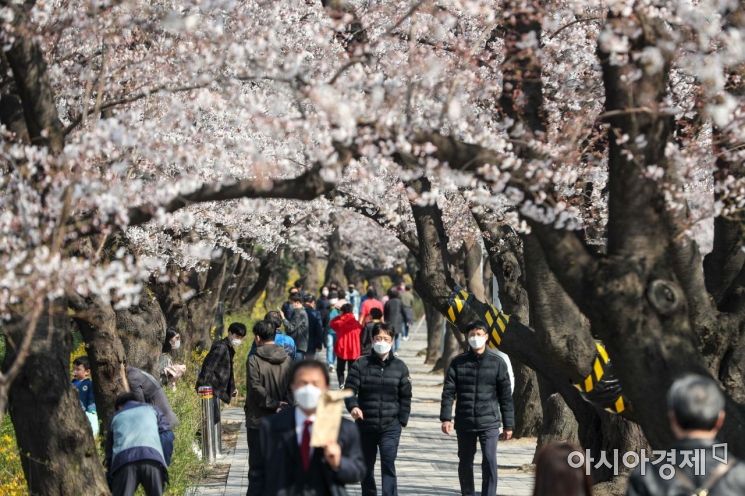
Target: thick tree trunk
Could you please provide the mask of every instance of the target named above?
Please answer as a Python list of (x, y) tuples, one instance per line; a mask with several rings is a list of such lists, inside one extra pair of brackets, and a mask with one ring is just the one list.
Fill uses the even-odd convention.
[(312, 294), (316, 295), (320, 294), (321, 285), (322, 278), (325, 272), (322, 261), (313, 250), (310, 250), (305, 253), (305, 259), (301, 273), (301, 275), (305, 281), (305, 289)]
[(91, 365), (92, 379), (97, 410), (103, 433), (107, 430), (114, 413), (114, 402), (117, 395), (127, 391), (126, 369), (127, 359), (116, 325), (116, 316), (111, 304), (103, 301), (99, 298), (92, 301), (73, 296), (71, 300), (71, 305), (74, 309), (73, 319), (81, 333), (84, 340)]
[(341, 288), (346, 288), (347, 283), (344, 268), (343, 248), (337, 220), (334, 216), (332, 220), (334, 227), (332, 232), (328, 240), (328, 252), (327, 263), (324, 278), (324, 285), (328, 286), (334, 283)]
[(515, 385), (513, 394), (513, 398), (515, 409), (515, 428), (513, 433), (515, 437), (536, 437), (540, 434), (543, 423), (543, 411), (541, 403), (537, 377), (535, 371), (526, 366), (515, 359), (511, 359), (515, 380)]
[(443, 329), (445, 320), (441, 313), (430, 304), (424, 303), (425, 318), (427, 331), (427, 345), (425, 359), (425, 364), (436, 364), (441, 355), (441, 347), (443, 336)]
[(138, 304), (123, 310), (116, 310), (116, 327), (119, 337), (124, 348), (127, 364), (144, 370), (158, 377), (158, 360), (160, 356), (165, 338), (166, 322), (163, 312), (153, 292), (147, 286), (141, 294)]
[[(9, 400), (9, 411), (15, 430), (25, 476), (31, 494), (49, 496), (88, 495), (109, 495), (102, 465), (99, 459), (89, 423), (81, 408), (77, 391), (70, 384), (70, 369), (69, 356), (72, 346), (70, 323), (64, 302), (58, 301), (47, 308), (37, 324), (29, 355), (10, 389)], [(18, 343), (26, 329), (23, 321), (6, 329), (14, 343)], [(9, 341), (8, 351), (4, 365), (5, 370), (13, 362), (15, 350)]]

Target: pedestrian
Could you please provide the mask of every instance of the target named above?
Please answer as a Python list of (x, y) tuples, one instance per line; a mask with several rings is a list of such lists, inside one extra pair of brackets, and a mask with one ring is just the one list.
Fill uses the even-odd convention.
[(168, 430), (162, 415), (152, 406), (139, 401), (133, 393), (125, 393), (115, 398), (115, 413), (112, 418), (105, 445), (105, 464), (107, 468), (107, 479), (113, 496), (132, 496), (141, 484), (147, 496), (162, 496), (168, 478), (167, 465), (164, 455), (163, 436)]
[(336, 344), (334, 350), (337, 360), (337, 376), (340, 390), (344, 388), (344, 384), (345, 368), (347, 364), (357, 360), (360, 356), (360, 334), (362, 329), (359, 322), (354, 318), (352, 304), (346, 303), (341, 308), (341, 315), (332, 320), (330, 325), (336, 334)]
[(233, 362), (236, 348), (242, 344), (247, 332), (246, 326), (238, 322), (232, 322), (228, 328), (228, 336), (213, 342), (212, 346), (204, 360), (196, 384), (197, 389), (201, 386), (212, 386), (213, 395), (212, 399), (215, 425), (220, 423), (220, 401), (228, 405), (232, 398), (237, 395), (234, 379)]
[(325, 344), (326, 348), (326, 362), (330, 372), (334, 372), (336, 363), (336, 358), (334, 351), (337, 337), (335, 332), (330, 325), (330, 321), (336, 318), (340, 313), (340, 308), (343, 304), (345, 300), (339, 300), (338, 293), (335, 291), (330, 294), (329, 302), (331, 306), (328, 318), (329, 318), (328, 324), (326, 328)]
[(342, 419), (337, 441), (331, 442), (321, 449), (310, 446), (313, 425), (316, 420), (316, 411), (321, 395), (327, 391), (329, 386), (329, 375), (324, 363), (314, 360), (304, 360), (294, 364), (290, 374), (292, 391), (296, 406), (262, 419), (259, 432), (260, 455), (249, 478), (247, 496), (307, 496), (346, 495), (345, 484), (358, 483), (364, 476), (366, 471), (357, 427), (350, 420)]
[[(449, 436), (454, 428), (457, 434), (459, 463), (458, 472), (462, 496), (474, 496), (473, 463), (478, 439), (482, 453), (482, 496), (495, 496), (497, 487), (497, 439), (511, 440), (514, 426), (514, 410), (509, 377), (505, 363), (499, 356), (487, 350), (487, 325), (482, 322), (474, 322), (465, 327), (470, 350), (453, 358), (447, 371), (442, 394), (440, 419), (442, 431)], [(455, 422), (453, 423), (452, 407), (455, 400)], [(502, 425), (505, 430), (500, 434)]]
[(170, 465), (172, 453), (174, 448), (174, 431), (179, 422), (178, 418), (173, 411), (167, 397), (159, 380), (143, 370), (128, 365), (125, 370), (130, 391), (133, 394), (136, 401), (148, 404), (154, 407), (162, 417), (168, 432), (162, 436), (163, 446), (163, 452), (167, 466)]
[(390, 325), (395, 334), (395, 338), (392, 352), (397, 353), (400, 346), (400, 342), (404, 332), (404, 328), (407, 320), (407, 316), (404, 310), (404, 306), (402, 301), (399, 297), (398, 291), (392, 286), (388, 291), (388, 300), (384, 305), (384, 321)]
[[(293, 338), (283, 333), (282, 329), (283, 321), (280, 311), (273, 310), (266, 313), (264, 317), (264, 321), (272, 324), (275, 329), (275, 344), (284, 348), (286, 352), (291, 359), (294, 359), (296, 352), (296, 346)], [(256, 344), (254, 340), (249, 354), (255, 354), (256, 350)]]
[(293, 287), (289, 289), (288, 299), (283, 303), (280, 309), (284, 319), (291, 319), (293, 310), (293, 306), (291, 300), (293, 295), (299, 294), (299, 289), (293, 286)]
[(257, 348), (256, 354), (248, 356), (246, 364), (247, 388), (246, 402), (244, 407), (249, 451), (248, 452), (249, 478), (250, 478), (254, 465), (260, 456), (259, 443), (259, 428), (262, 418), (276, 413), (291, 402), (289, 387), (289, 376), (292, 360), (281, 346), (276, 345), (274, 341), (276, 333), (274, 326), (270, 322), (260, 321), (253, 326), (253, 333)]
[(663, 457), (656, 454), (652, 462), (647, 461), (635, 469), (629, 479), (626, 496), (687, 495), (733, 496), (745, 494), (745, 465), (725, 450), (716, 451), (716, 436), (724, 424), (726, 400), (717, 381), (705, 376), (696, 374), (688, 374), (674, 381), (667, 394), (668, 417), (671, 429), (677, 441), (671, 446), (672, 450)]
[(293, 338), (296, 347), (295, 360), (303, 360), (308, 349), (309, 333), (309, 325), (308, 316), (304, 309), (303, 300), (298, 291), (290, 296), (291, 310), (289, 317), (285, 315), (283, 320), (287, 335)]
[(375, 326), (381, 323), (383, 318), (383, 312), (377, 308), (373, 308), (370, 312), (371, 319), (364, 327), (361, 333), (360, 341), (361, 343), (361, 355), (369, 355), (372, 350), (373, 345), (373, 341), (372, 337)]
[(315, 358), (317, 352), (322, 349), (325, 339), (325, 332), (320, 314), (316, 308), (316, 302), (315, 297), (311, 294), (306, 294), (304, 298), (304, 303), (308, 321), (308, 349), (306, 354), (306, 358)]
[(80, 356), (73, 361), (73, 375), (72, 384), (77, 390), (81, 406), (91, 427), (94, 437), (98, 435), (99, 431), (99, 425), (91, 375), (90, 361), (87, 356)]
[(163, 386), (170, 385), (174, 387), (176, 382), (186, 372), (186, 366), (182, 364), (178, 364), (173, 362), (172, 352), (180, 349), (181, 343), (181, 337), (177, 330), (169, 327), (166, 331), (166, 336), (162, 348), (162, 352), (159, 358), (159, 372), (161, 383)]
[(371, 308), (378, 308), (383, 312), (383, 303), (377, 299), (377, 294), (374, 288), (369, 288), (366, 294), (366, 299), (362, 302), (360, 312), (359, 321), (361, 325), (365, 325), (369, 320), (369, 316)]
[(408, 341), (409, 337), (409, 334), (414, 322), (414, 313), (413, 308), (415, 300), (411, 285), (405, 284), (407, 285), (403, 285), (403, 290), (399, 292), (401, 300), (403, 304), (406, 317), (403, 336), (404, 341)]
[(380, 453), (383, 496), (394, 496), (398, 495), (395, 462), (402, 430), (407, 425), (411, 409), (412, 389), (409, 371), (405, 363), (393, 355), (392, 348), (395, 333), (387, 323), (378, 323), (372, 331), (373, 349), (369, 354), (364, 355), (350, 366), (346, 386), (354, 395), (345, 401), (348, 410), (360, 429), (361, 442), (367, 473), (362, 482), (362, 496), (373, 496), (377, 495), (374, 471), (378, 450)]
[(353, 311), (355, 318), (359, 319), (360, 313), (361, 301), (361, 297), (354, 284), (350, 283), (348, 286), (348, 289), (346, 297), (347, 301), (353, 305)]
[(592, 480), (587, 474), (584, 466), (570, 466), (569, 461), (574, 452), (581, 452), (579, 448), (565, 442), (550, 443), (541, 448), (536, 455), (535, 482), (533, 496), (592, 496)]
[(325, 286), (321, 288), (319, 297), (316, 304), (316, 308), (320, 314), (324, 328), (326, 329), (330, 320), (329, 318), (329, 314), (331, 310), (331, 305), (329, 301), (329, 289)]

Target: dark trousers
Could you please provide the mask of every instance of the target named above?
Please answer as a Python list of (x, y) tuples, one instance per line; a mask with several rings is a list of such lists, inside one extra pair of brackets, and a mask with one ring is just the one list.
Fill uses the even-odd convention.
[(498, 427), (484, 431), (474, 432), (465, 432), (457, 431), (459, 465), (458, 470), (462, 496), (474, 496), (474, 483), (473, 464), (476, 451), (477, 439), (481, 445), (482, 457), (482, 485), (481, 496), (495, 496), (497, 488), (497, 460), (496, 456), (499, 433)]
[(337, 357), (337, 376), (339, 385), (341, 386), (344, 384), (345, 374), (345, 369), (347, 364), (351, 364), (355, 360), (347, 360)]
[(367, 473), (361, 484), (362, 488), (362, 496), (377, 496), (375, 477), (375, 466), (378, 449), (380, 453), (382, 484), (382, 496), (397, 496), (397, 481), (395, 464), (402, 428), (397, 421), (394, 425), (381, 432), (360, 431), (362, 451), (367, 471)]
[(130, 496), (134, 495), (138, 485), (142, 485), (147, 496), (162, 496), (164, 489), (164, 468), (158, 463), (147, 460), (143, 461), (129, 463), (119, 468), (113, 475), (111, 484), (112, 496)]
[(247, 428), (248, 454), (248, 475), (249, 485), (254, 476), (255, 464), (261, 456), (261, 451), (259, 441), (259, 429)]

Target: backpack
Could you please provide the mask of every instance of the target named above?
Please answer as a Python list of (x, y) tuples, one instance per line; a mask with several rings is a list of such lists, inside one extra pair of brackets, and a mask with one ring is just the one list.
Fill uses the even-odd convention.
[(682, 471), (677, 469), (675, 472), (675, 478), (683, 487), (684, 491), (690, 491), (685, 494), (692, 496), (708, 496), (710, 491), (730, 470), (736, 463), (731, 463), (727, 464), (719, 464), (711, 473), (709, 477), (701, 487), (696, 487), (691, 478)]

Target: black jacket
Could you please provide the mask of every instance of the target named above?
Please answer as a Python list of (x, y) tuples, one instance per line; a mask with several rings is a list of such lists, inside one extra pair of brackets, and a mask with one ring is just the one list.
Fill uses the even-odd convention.
[(316, 305), (316, 309), (319, 313), (321, 317), (322, 323), (325, 331), (328, 328), (330, 320), (329, 315), (331, 310), (331, 306), (328, 298), (322, 296), (317, 299)]
[(315, 309), (307, 307), (305, 309), (308, 319), (308, 344), (307, 353), (314, 353), (321, 349), (324, 344), (325, 332), (320, 313)]
[(310, 468), (306, 473), (302, 467), (299, 445), (295, 428), (295, 408), (287, 408), (277, 414), (263, 419), (259, 431), (260, 457), (254, 462), (249, 477), (248, 496), (343, 496), (347, 494), (344, 485), (359, 482), (366, 474), (358, 429), (350, 420), (342, 419), (338, 440), (342, 453), (341, 465), (337, 471), (332, 470), (324, 460), (322, 448), (315, 448), (312, 455)]
[(210, 350), (204, 360), (197, 381), (197, 388), (200, 386), (212, 386), (214, 395), (225, 403), (229, 403), (235, 390), (234, 376), (233, 371), (233, 359), (235, 351), (229, 341), (228, 336), (214, 342)]
[(289, 390), (289, 373), (292, 361), (283, 348), (275, 344), (265, 344), (258, 347), (255, 354), (249, 355), (246, 363), (247, 393), (244, 409), (246, 418), (246, 428), (255, 429), (259, 427), (261, 418), (274, 414), (280, 406), (280, 402), (291, 403), (291, 394)]
[(394, 298), (390, 298), (384, 305), (384, 321), (389, 324), (394, 331), (396, 335), (403, 334), (405, 322), (407, 322), (407, 317), (402, 300), (398, 297)]
[(292, 309), (291, 315), (289, 317), (289, 321), (285, 319), (286, 334), (293, 338), (295, 342), (297, 351), (304, 353), (308, 351), (309, 335), (309, 322), (307, 313), (302, 309)]
[[(695, 489), (702, 489), (709, 477), (720, 462), (714, 459), (713, 441), (694, 439), (679, 440), (673, 447), (674, 451), (674, 470), (683, 472)], [(663, 479), (660, 474), (661, 465), (669, 463), (666, 459), (660, 461), (660, 464), (647, 463), (645, 467), (645, 475), (641, 476), (641, 468), (637, 467), (629, 478), (626, 496), (679, 496), (694, 494), (693, 489), (686, 488), (681, 475), (674, 476), (669, 480)], [(741, 496), (745, 494), (745, 464), (736, 460), (728, 453), (728, 464), (733, 464), (729, 471), (709, 489), (709, 495), (714, 496)], [(704, 469), (702, 474), (697, 475), (695, 470), (696, 464), (692, 455), (698, 451), (703, 449)], [(661, 457), (648, 451), (647, 457), (653, 462)], [(723, 456), (723, 449), (717, 449), (718, 456)]]
[(363, 356), (351, 365), (348, 376), (345, 383), (345, 387), (352, 390), (354, 395), (346, 400), (347, 409), (351, 412), (353, 408), (358, 407), (362, 410), (364, 418), (357, 423), (362, 430), (381, 432), (395, 423), (405, 426), (408, 422), (411, 408), (412, 388), (409, 371), (405, 363), (390, 352), (385, 362), (374, 352), (368, 355)]
[(451, 421), (453, 401), (456, 400), (455, 429), (468, 432), (481, 431), (502, 426), (508, 431), (514, 428), (514, 411), (510, 380), (505, 362), (497, 355), (488, 350), (479, 356), (471, 351), (459, 355), (453, 359), (447, 372), (442, 395), (440, 421)]

